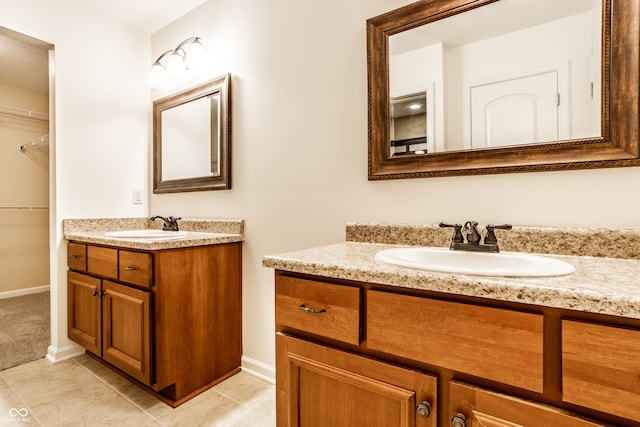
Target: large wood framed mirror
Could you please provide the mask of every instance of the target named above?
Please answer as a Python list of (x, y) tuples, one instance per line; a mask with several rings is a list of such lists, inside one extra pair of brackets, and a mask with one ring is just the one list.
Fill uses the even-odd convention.
[(422, 0), (367, 20), (369, 180), (631, 166), (640, 166), (639, 101), (640, 0)]
[(154, 101), (153, 106), (153, 137), (154, 193), (168, 193), (231, 189), (231, 151), (230, 78), (228, 74), (186, 90)]

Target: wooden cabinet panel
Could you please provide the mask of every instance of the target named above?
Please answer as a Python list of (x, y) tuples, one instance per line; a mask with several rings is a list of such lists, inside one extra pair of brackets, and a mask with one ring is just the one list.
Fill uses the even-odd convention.
[(640, 422), (640, 331), (568, 320), (562, 320), (562, 366), (563, 400), (568, 402)]
[(105, 277), (116, 279), (118, 278), (118, 253), (117, 249), (88, 245), (87, 248), (87, 272)]
[(355, 345), (360, 343), (360, 288), (317, 282), (284, 276), (280, 276), (276, 285), (276, 324), (311, 333)]
[(75, 272), (68, 271), (68, 334), (69, 338), (84, 347), (91, 352), (99, 356), (101, 355), (101, 341), (102, 337), (100, 320), (101, 300), (100, 296), (101, 286), (101, 280), (96, 278)]
[(532, 427), (601, 427), (605, 425), (580, 418), (576, 415), (563, 410), (472, 386), (452, 381), (449, 385), (451, 403), (447, 419), (451, 419), (461, 413), (465, 418), (467, 427), (517, 427), (521, 426)]
[(87, 255), (86, 257), (87, 246), (83, 244), (73, 243), (69, 243), (67, 247), (68, 255), (68, 265), (70, 269), (78, 271), (86, 271), (87, 265)]
[(535, 314), (430, 299), (369, 290), (367, 297), (367, 348), (404, 357), (481, 377), (537, 392), (543, 392), (543, 316)]
[(103, 359), (147, 385), (151, 385), (151, 293), (104, 280), (103, 285), (102, 316), (103, 332)]
[(137, 252), (131, 251), (119, 250), (119, 280), (144, 287), (151, 287), (152, 283), (152, 255), (148, 253)]
[[(277, 425), (284, 427), (349, 427), (356, 426), (379, 427), (437, 427), (437, 378), (417, 371), (402, 368), (353, 354), (304, 341), (277, 333), (276, 339), (277, 353)], [(431, 413), (425, 419), (416, 412), (417, 405), (425, 400), (431, 405)]]

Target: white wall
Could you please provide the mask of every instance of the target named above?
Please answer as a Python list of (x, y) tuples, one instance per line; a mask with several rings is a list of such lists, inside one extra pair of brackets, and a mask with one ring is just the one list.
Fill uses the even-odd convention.
[(510, 222), (516, 225), (619, 227), (640, 227), (640, 199), (633, 196), (640, 172), (637, 168), (420, 179), (367, 182), (367, 100), (365, 19), (410, 2), (393, 0), (327, 0), (322, 2), (229, 0), (212, 0), (152, 36), (153, 57), (190, 36), (200, 35), (216, 63), (210, 77), (229, 71), (233, 76), (233, 188), (229, 191), (156, 195), (151, 198), (152, 214), (246, 219), (246, 239), (244, 247), (244, 356), (273, 366), (274, 362), (273, 271), (260, 266), (264, 255), (344, 241), (344, 228), (347, 221), (403, 222), (433, 224), (443, 221), (478, 220), (481, 224)]
[(132, 205), (132, 188), (147, 188), (147, 146), (150, 123), (149, 91), (144, 82), (150, 59), (148, 35), (134, 31), (71, 0), (0, 0), (0, 25), (55, 45), (55, 87), (49, 93), (56, 100), (52, 112), (53, 141), (50, 148), (51, 232), (52, 345), (49, 350), (50, 359), (62, 358), (78, 349), (67, 339), (66, 302), (66, 246), (62, 237), (61, 222), (63, 218), (92, 217), (125, 217), (146, 215), (147, 205)]

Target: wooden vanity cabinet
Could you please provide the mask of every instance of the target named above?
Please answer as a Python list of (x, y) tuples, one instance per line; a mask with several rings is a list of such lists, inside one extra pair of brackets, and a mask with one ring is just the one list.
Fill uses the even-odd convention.
[[(70, 241), (68, 283), (68, 337), (85, 348), (90, 353), (127, 376), (170, 405), (175, 407), (240, 370), (241, 348), (241, 243), (233, 243), (151, 251), (137, 251)], [(82, 270), (74, 255), (81, 252), (85, 245), (86, 268)]]
[[(277, 414), (279, 427), (343, 425), (363, 426), (378, 425), (369, 418), (358, 418), (362, 407), (367, 408), (385, 421), (385, 426), (424, 425), (463, 427), (557, 427), (640, 426), (640, 321), (523, 304), (511, 303), (292, 273), (276, 270), (276, 356)], [(430, 418), (417, 417), (418, 405), (424, 400), (431, 405)], [(420, 389), (406, 372), (411, 372), (431, 385)], [(409, 406), (413, 408), (413, 416), (403, 414)]]

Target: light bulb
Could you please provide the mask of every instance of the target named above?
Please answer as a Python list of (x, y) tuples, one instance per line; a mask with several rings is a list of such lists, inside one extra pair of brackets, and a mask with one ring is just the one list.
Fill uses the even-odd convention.
[(185, 66), (182, 55), (175, 50), (169, 57), (167, 62), (166, 69), (166, 73), (169, 78), (174, 79), (182, 79), (184, 76), (186, 71)]
[(165, 88), (168, 84), (168, 78), (165, 69), (161, 64), (156, 62), (153, 65), (146, 81), (146, 84), (150, 87), (156, 89), (160, 89)]
[(188, 50), (185, 56), (184, 65), (188, 70), (196, 72), (200, 71), (203, 67), (205, 63), (206, 57), (206, 53), (204, 47), (200, 42), (199, 39), (197, 39), (188, 45)]

